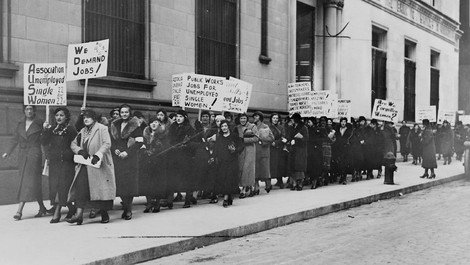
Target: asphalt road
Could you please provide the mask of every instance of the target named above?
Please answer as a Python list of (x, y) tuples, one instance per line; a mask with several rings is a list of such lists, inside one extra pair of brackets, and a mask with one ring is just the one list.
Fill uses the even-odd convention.
[(470, 264), (470, 181), (457, 181), (385, 201), (381, 201), (278, 228), (241, 238), (232, 240), (184, 253), (150, 261), (143, 264), (375, 264)]

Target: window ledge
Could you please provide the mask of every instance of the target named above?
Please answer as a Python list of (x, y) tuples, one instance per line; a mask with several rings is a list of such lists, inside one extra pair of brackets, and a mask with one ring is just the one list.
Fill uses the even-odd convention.
[[(122, 77), (110, 76), (105, 76), (107, 77), (89, 79), (88, 81), (89, 85), (104, 87), (110, 87), (124, 89), (144, 91), (152, 91), (153, 87), (157, 86), (157, 82), (149, 80), (137, 79), (126, 78)], [(83, 78), (80, 82), (83, 86), (85, 82)]]
[(12, 78), (19, 70), (19, 66), (11, 63), (0, 63), (0, 77), (5, 77)]

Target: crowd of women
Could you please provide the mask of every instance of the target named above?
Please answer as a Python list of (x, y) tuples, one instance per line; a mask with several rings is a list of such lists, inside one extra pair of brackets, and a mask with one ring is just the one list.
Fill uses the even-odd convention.
[[(264, 190), (268, 194), (274, 186), (300, 191), (307, 186), (313, 189), (333, 183), (347, 184), (347, 174), (352, 175), (351, 182), (369, 179), (381, 177), (384, 156), (391, 153), (396, 157), (398, 139), (405, 163), (411, 150), (414, 165), (421, 163), (426, 172), (420, 177), (435, 178), (436, 152), (443, 155), (446, 164), (450, 164), (454, 149), (459, 160), (462, 155), (457, 145), (466, 138), (465, 130), (458, 124), (454, 133), (447, 122), (437, 131), (431, 127), (428, 119), (423, 121), (423, 129), (417, 124), (410, 130), (404, 121), (398, 132), (392, 123), (373, 120), (369, 122), (362, 116), (357, 120), (341, 118), (337, 124), (325, 117), (315, 118), (303, 118), (297, 113), (283, 119), (276, 112), (270, 115), (269, 122), (265, 122), (265, 115), (257, 110), (250, 118), (246, 113), (233, 116), (230, 112), (220, 116), (204, 110), (192, 125), (186, 112), (181, 109), (169, 115), (164, 109), (157, 110), (147, 122), (141, 112), (133, 110), (131, 106), (125, 104), (112, 110), (109, 119), (103, 118), (91, 109), (83, 109), (73, 126), (71, 122), (71, 114), (65, 106), (54, 110), (54, 123), (43, 122), (35, 116), (36, 110), (34, 106), (24, 106), (25, 117), (17, 124), (11, 146), (3, 155), (5, 159), (19, 145), (19, 168), (20, 182), (18, 194), (19, 207), (13, 219), (20, 220), (25, 202), (38, 201), (40, 209), (36, 217), (52, 214), (51, 224), (60, 222), (62, 207), (69, 208), (64, 220), (70, 223), (83, 224), (84, 208), (91, 208), (90, 217), (100, 213), (102, 223), (109, 223), (109, 214), (116, 196), (122, 199), (122, 219), (132, 220), (133, 199), (138, 196), (146, 196), (147, 202), (144, 212), (159, 212), (161, 207), (173, 208), (173, 203), (182, 199), (185, 193), (183, 209), (197, 204), (199, 198), (207, 199), (216, 205), (221, 197), (224, 207), (232, 206), (234, 195), (241, 199), (261, 194), (260, 182), (264, 182)], [(41, 175), (43, 171), (41, 144), (44, 148), (48, 163), (49, 189), (52, 208), (47, 210), (42, 201)], [(76, 164), (77, 157), (83, 160)]]

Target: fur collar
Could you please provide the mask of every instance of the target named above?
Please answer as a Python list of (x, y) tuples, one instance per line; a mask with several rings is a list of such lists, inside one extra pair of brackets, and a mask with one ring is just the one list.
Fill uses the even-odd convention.
[(121, 127), (123, 120), (119, 118), (112, 122), (111, 129), (111, 133), (113, 138), (115, 139), (119, 139), (119, 138), (123, 139), (127, 139), (132, 133), (132, 132), (140, 126), (138, 118), (134, 117), (132, 117), (128, 122), (125, 128), (124, 128), (121, 133)]

